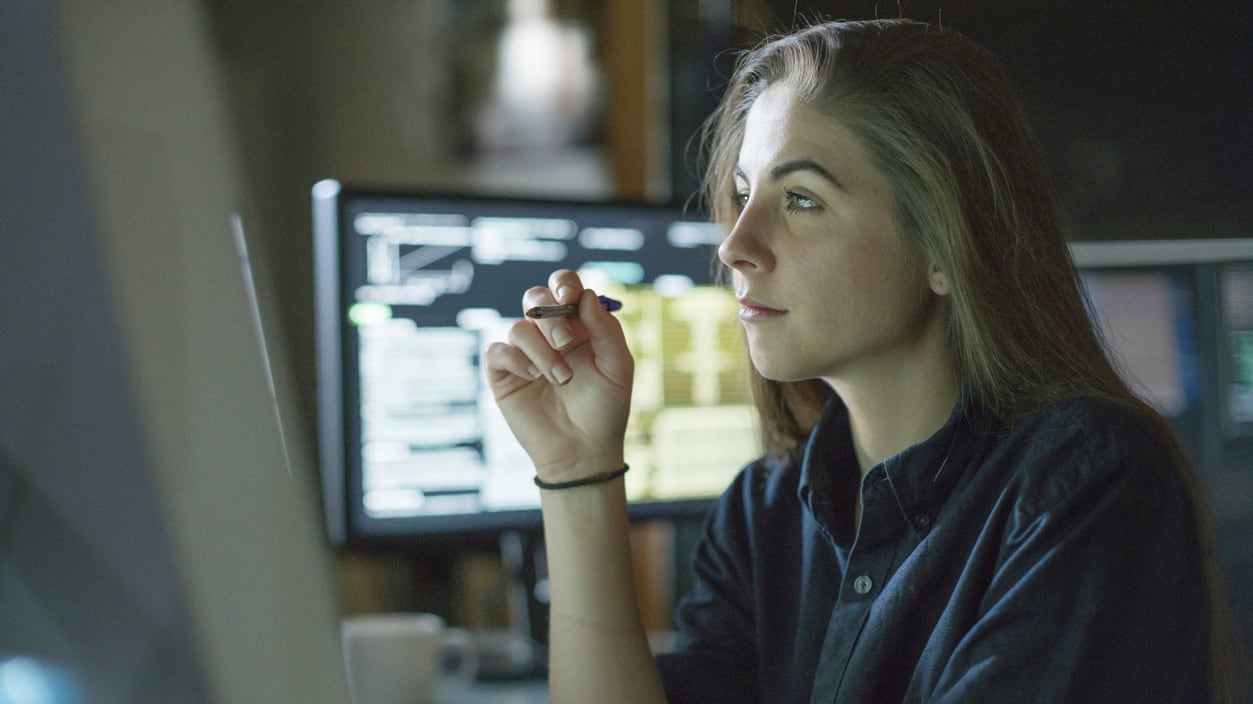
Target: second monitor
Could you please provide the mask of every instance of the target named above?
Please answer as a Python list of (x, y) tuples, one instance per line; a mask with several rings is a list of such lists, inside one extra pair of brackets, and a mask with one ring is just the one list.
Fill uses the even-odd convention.
[(697, 215), (661, 206), (400, 194), (353, 189), (334, 181), (322, 181), (314, 189), (320, 435), (329, 532), (337, 544), (405, 543), (472, 531), (496, 531), (538, 525), (539, 497), (532, 466), (495, 407), (480, 366), (481, 352), (522, 315), (521, 296), (528, 287), (545, 284), (551, 271), (562, 267), (579, 271), (587, 286), (624, 302), (618, 316), (637, 361), (626, 449), (628, 494), (635, 517), (697, 516), (760, 451), (733, 293), (715, 282), (715, 249), (723, 233)]

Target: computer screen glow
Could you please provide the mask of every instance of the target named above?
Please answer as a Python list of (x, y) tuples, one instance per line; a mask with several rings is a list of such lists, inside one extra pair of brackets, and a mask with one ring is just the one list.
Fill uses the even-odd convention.
[(723, 491), (736, 473), (760, 453), (757, 424), (747, 385), (747, 366), (733, 293), (715, 281), (713, 248), (721, 238), (720, 228), (677, 209), (656, 206), (391, 194), (345, 189), (324, 181), (314, 191), (318, 268), (319, 385), (335, 391), (319, 399), (324, 434), (338, 439), (322, 445), (323, 465), (336, 468), (330, 481), (343, 489), (326, 510), (346, 514), (344, 532), (359, 535), (402, 535), (496, 528), (535, 521), (539, 502), (533, 466), (495, 407), (480, 364), (486, 346), (507, 337), (509, 327), (522, 315), (522, 293), (560, 267), (578, 271), (588, 287), (624, 302), (616, 313), (637, 362), (626, 447), (628, 497), (642, 514), (696, 513)]

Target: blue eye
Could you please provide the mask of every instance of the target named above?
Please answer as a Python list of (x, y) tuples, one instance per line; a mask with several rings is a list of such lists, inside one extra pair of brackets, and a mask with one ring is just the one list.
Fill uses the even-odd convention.
[(810, 197), (792, 190), (784, 190), (783, 195), (787, 203), (788, 210), (795, 212), (805, 212), (818, 210), (820, 206), (816, 200)]

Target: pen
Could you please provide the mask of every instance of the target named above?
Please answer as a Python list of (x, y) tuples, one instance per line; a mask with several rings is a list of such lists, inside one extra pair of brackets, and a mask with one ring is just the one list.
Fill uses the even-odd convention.
[[(526, 316), (534, 319), (572, 316), (578, 313), (578, 304), (567, 304), (563, 305), (537, 306), (526, 310)], [(601, 295), (597, 297), (603, 307), (611, 313), (622, 308), (622, 302), (609, 297)]]

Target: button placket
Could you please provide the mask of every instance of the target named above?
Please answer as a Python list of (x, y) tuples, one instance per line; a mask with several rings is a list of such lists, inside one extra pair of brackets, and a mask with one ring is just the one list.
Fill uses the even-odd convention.
[(865, 597), (874, 591), (876, 584), (876, 576), (883, 558), (891, 556), (883, 555), (884, 525), (884, 504), (891, 499), (890, 490), (884, 469), (880, 467), (869, 473), (863, 481), (862, 493), (862, 523), (859, 529), (858, 540), (854, 547), (847, 574), (853, 578), (848, 584), (855, 595), (859, 597)]

